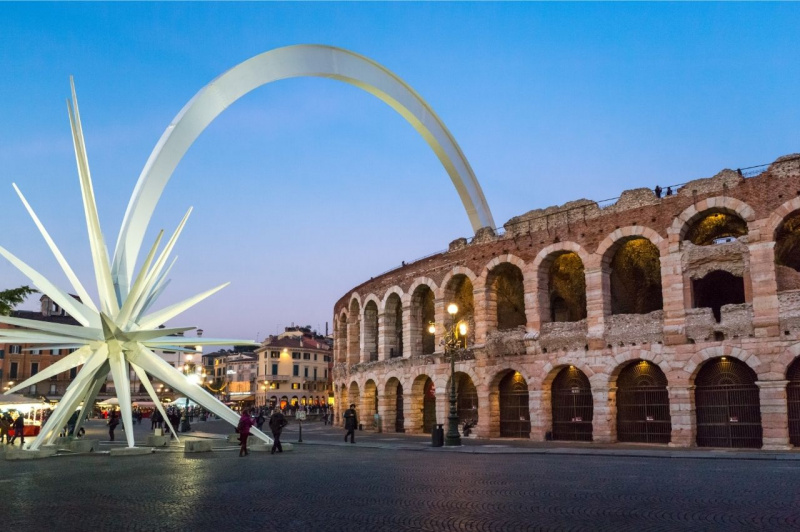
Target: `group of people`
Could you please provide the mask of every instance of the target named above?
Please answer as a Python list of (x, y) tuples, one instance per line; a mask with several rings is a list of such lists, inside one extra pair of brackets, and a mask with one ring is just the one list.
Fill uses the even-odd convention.
[[(20, 414), (17, 415), (16, 419), (12, 418), (10, 413), (0, 414), (0, 444), (4, 443), (13, 445), (18, 436), (22, 446), (25, 442), (24, 435), (24, 417)], [(14, 434), (13, 438), (9, 433), (13, 428)]]

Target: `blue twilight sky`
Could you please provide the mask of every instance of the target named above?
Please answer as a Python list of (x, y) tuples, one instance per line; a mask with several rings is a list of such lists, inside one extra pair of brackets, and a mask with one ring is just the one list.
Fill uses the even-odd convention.
[[(627, 4), (329, 3), (0, 4), (0, 198), (0, 243), (65, 287), (69, 286), (10, 186), (17, 182), (88, 287), (93, 281), (65, 103), (69, 74), (75, 75), (95, 188), (106, 239), (112, 249), (129, 196), (148, 155), (172, 118), (198, 90), (223, 71), (260, 52), (289, 44), (320, 43), (344, 47), (370, 57), (395, 72), (427, 100), (450, 129), (475, 170), (498, 225), (525, 211), (580, 198), (605, 199), (632, 187), (674, 184), (721, 170), (769, 162), (781, 155), (800, 151), (800, 41), (797, 37), (800, 4)], [(231, 286), (169, 325), (197, 325), (214, 337), (262, 338), (295, 321), (324, 329), (336, 300), (353, 286), (400, 263), (445, 248), (452, 239), (472, 234), (470, 225), (449, 178), (423, 140), (389, 107), (354, 87), (330, 80), (302, 79), (277, 82), (245, 96), (209, 126), (179, 165), (159, 204), (149, 234), (163, 227), (170, 233), (188, 206), (196, 207), (176, 251), (180, 257), (163, 303), (171, 303), (230, 279)], [(12, 287), (27, 281), (2, 261), (0, 287)]]

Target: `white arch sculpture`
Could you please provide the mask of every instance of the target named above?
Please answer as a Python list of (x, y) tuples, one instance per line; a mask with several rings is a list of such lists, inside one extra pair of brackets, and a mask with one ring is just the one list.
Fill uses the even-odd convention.
[(490, 209), (472, 169), (452, 135), (426, 102), (400, 78), (379, 64), (365, 57), (344, 49), (321, 45), (297, 45), (279, 48), (257, 55), (227, 71), (199, 91), (181, 110), (163, 134), (141, 173), (128, 206), (118, 238), (112, 269), (118, 296), (124, 297), (129, 289), (131, 276), (147, 226), (160, 196), (173, 171), (189, 148), (207, 126), (230, 105), (254, 89), (277, 80), (301, 77), (323, 77), (343, 81), (366, 91), (388, 104), (412, 125), (434, 151), (449, 175), (462, 201), (474, 231), (494, 224)]

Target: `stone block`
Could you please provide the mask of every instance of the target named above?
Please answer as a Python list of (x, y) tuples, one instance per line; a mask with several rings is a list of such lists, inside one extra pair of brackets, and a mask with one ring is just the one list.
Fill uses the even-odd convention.
[(138, 456), (142, 455), (151, 454), (155, 452), (154, 448), (146, 447), (113, 447), (110, 451), (110, 456)]
[(40, 459), (55, 456), (57, 450), (53, 449), (41, 449), (35, 450), (14, 448), (10, 448), (5, 453), (5, 460), (25, 460)]
[[(231, 443), (240, 444), (240, 435), (235, 433), (227, 436), (227, 443)], [(254, 438), (252, 434), (251, 434), (248, 439), (248, 443), (249, 442)]]
[(184, 447), (184, 451), (188, 453), (211, 452), (213, 442), (210, 440), (190, 440), (185, 442)]
[(149, 447), (165, 447), (169, 445), (170, 441), (169, 436), (159, 435), (147, 435), (146, 445)]
[(75, 452), (94, 452), (99, 450), (100, 443), (99, 440), (85, 439), (75, 439), (70, 442), (68, 447), (70, 451)]

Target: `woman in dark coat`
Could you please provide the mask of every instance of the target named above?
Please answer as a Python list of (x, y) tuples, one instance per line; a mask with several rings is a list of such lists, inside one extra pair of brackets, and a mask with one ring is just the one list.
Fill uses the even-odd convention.
[(109, 414), (108, 420), (109, 434), (110, 441), (114, 441), (114, 431), (116, 427), (117, 427), (119, 423), (119, 419), (117, 415), (116, 411), (112, 410)]
[(347, 440), (348, 436), (350, 436), (350, 442), (354, 444), (354, 432), (358, 424), (357, 420), (357, 416), (355, 408), (355, 404), (350, 404), (350, 408), (346, 410), (343, 416), (344, 418), (344, 425), (347, 432), (345, 436), (345, 443)]

